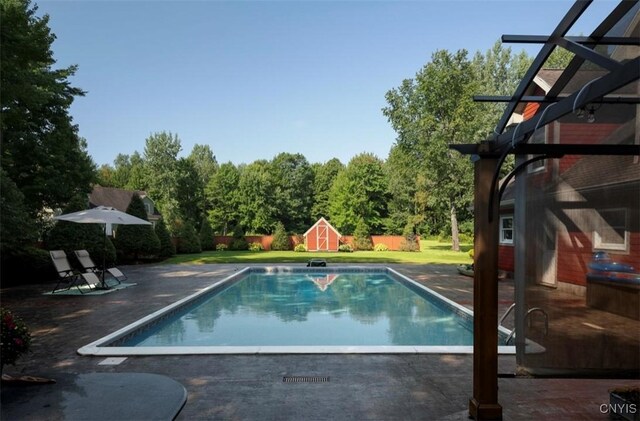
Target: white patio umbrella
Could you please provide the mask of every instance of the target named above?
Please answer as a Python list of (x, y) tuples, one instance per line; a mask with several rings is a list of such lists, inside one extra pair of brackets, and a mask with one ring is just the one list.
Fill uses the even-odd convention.
[(118, 210), (112, 207), (98, 206), (98, 207), (57, 216), (53, 219), (78, 223), (91, 223), (104, 224), (104, 236), (103, 265), (101, 288), (108, 288), (104, 280), (104, 274), (106, 267), (106, 240), (107, 224), (111, 225), (115, 224), (120, 225), (151, 225), (151, 222), (142, 219)]

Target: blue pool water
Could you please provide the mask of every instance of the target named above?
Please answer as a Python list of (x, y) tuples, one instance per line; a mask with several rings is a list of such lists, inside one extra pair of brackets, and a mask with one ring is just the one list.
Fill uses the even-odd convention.
[(130, 347), (241, 346), (340, 346), (437, 345), (444, 346), (473, 344), (472, 320), (431, 294), (381, 271), (369, 273), (333, 273), (325, 271), (314, 272), (250, 273), (191, 302), (160, 321), (154, 323), (107, 346)]

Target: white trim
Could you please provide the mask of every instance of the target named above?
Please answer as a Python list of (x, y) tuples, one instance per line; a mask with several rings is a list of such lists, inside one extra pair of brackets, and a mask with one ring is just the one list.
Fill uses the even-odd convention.
[[(500, 216), (499, 225), (499, 244), (504, 245), (513, 245), (514, 243), (514, 233), (515, 229), (514, 224), (513, 225), (514, 219), (513, 214), (510, 214), (506, 215), (502, 215)], [(505, 239), (503, 236), (503, 220), (505, 220), (506, 219), (511, 219), (511, 239)]]
[(329, 227), (336, 233), (339, 238), (343, 236), (323, 217), (321, 217), (318, 221), (309, 228), (303, 235), (305, 238), (320, 222), (324, 221), (327, 225)]
[[(629, 227), (629, 213), (627, 208), (622, 207), (620, 208), (614, 208), (602, 209), (598, 212), (613, 212), (620, 211), (624, 212), (624, 243), (608, 243), (602, 242), (598, 227), (594, 228), (593, 233), (593, 250), (595, 251), (599, 250), (606, 251), (618, 251), (629, 252), (630, 239), (628, 227)], [(601, 217), (601, 221), (605, 219)]]

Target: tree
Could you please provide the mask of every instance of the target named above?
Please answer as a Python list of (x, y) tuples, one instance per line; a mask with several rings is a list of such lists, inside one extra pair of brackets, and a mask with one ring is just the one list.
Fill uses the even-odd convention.
[(339, 172), (343, 171), (345, 167), (336, 157), (322, 164), (319, 164), (314, 167), (314, 182), (313, 189), (314, 193), (313, 197), (314, 201), (311, 212), (311, 216), (314, 221), (322, 217), (327, 217), (329, 214), (329, 202), (330, 190)]
[(215, 245), (214, 244), (214, 236), (213, 231), (207, 219), (208, 218), (203, 218), (201, 222), (201, 227), (199, 233), (199, 237), (201, 245), (202, 250), (214, 250)]
[(86, 151), (86, 141), (78, 136), (78, 128), (72, 122), (69, 110), (75, 97), (84, 95), (83, 91), (72, 86), (69, 79), (77, 70), (76, 66), (53, 70), (55, 62), (51, 48), (55, 35), (50, 32), (48, 15), (36, 16), (37, 6), (31, 7), (28, 0), (3, 0), (0, 4), (0, 14), (2, 18), (0, 29), (0, 129), (2, 135), (1, 167), (24, 196), (24, 204), (31, 217), (35, 218), (44, 208), (54, 209), (65, 205), (76, 194), (89, 192), (96, 175), (95, 165)]
[(359, 218), (354, 231), (354, 246), (356, 250), (372, 250), (373, 246), (372, 245), (369, 229), (363, 217)]
[(215, 156), (209, 145), (203, 145), (195, 144), (190, 154), (187, 158), (192, 164), (196, 171), (203, 185), (207, 185), (212, 177), (218, 169), (218, 164)]
[(240, 219), (238, 210), (239, 204), (237, 193), (240, 175), (238, 169), (230, 162), (221, 165), (218, 170), (211, 178), (205, 189), (206, 207), (208, 210), (208, 219), (215, 232), (225, 235)]
[(455, 53), (440, 50), (433, 54), (430, 61), (416, 75), (415, 80), (405, 80), (400, 87), (391, 90), (385, 95), (389, 106), (383, 110), (397, 134), (396, 144), (418, 162), (430, 193), (429, 208), (444, 220), (447, 216), (452, 238), (452, 249), (459, 250), (458, 217), (465, 214), (470, 204), (473, 182), (472, 168), (469, 159), (449, 150), (449, 144), (469, 142), (485, 130), (486, 115), (481, 114), (481, 108), (474, 106), (472, 96), (482, 85), (477, 75), (490, 73), (488, 69), (480, 71), (468, 60), (466, 50), (460, 50)]
[(181, 142), (177, 135), (166, 132), (153, 133), (146, 140), (144, 154), (144, 161), (145, 179), (147, 186), (147, 192), (154, 200), (161, 213), (165, 218), (171, 231), (176, 221), (181, 220), (183, 216), (180, 212), (180, 206), (177, 199), (179, 188), (179, 178), (178, 155), (181, 150)]
[(156, 224), (154, 230), (159, 240), (160, 244), (159, 257), (164, 258), (168, 258), (174, 256), (176, 253), (176, 249), (172, 241), (171, 236), (162, 218)]
[(264, 234), (271, 232), (272, 229), (277, 221), (276, 216), (277, 212), (275, 208), (273, 179), (270, 174), (269, 162), (264, 160), (257, 160), (247, 166), (241, 171), (238, 188), (238, 197), (240, 224), (250, 232)]
[[(140, 258), (153, 258), (160, 252), (160, 241), (154, 230), (152, 225), (119, 225), (116, 231), (116, 247), (118, 252), (123, 258), (137, 260)], [(127, 213), (147, 221), (147, 214), (142, 199), (136, 194), (134, 194), (126, 211)]]
[(177, 213), (181, 218), (190, 222), (193, 227), (199, 224), (204, 215), (205, 199), (204, 186), (193, 164), (189, 159), (181, 158), (176, 163), (176, 186), (172, 200), (174, 200), (177, 206)]
[[(106, 265), (113, 265), (116, 260), (116, 251), (114, 245), (108, 237), (105, 238), (104, 226), (101, 224), (89, 224), (64, 221), (58, 221), (45, 239), (45, 247), (49, 250), (64, 250), (68, 256), (73, 256), (74, 250), (87, 250), (97, 264), (101, 264), (104, 259)], [(86, 196), (82, 195), (76, 195), (69, 203), (63, 212), (64, 214), (79, 211), (86, 209)]]
[(306, 158), (301, 154), (280, 153), (270, 162), (269, 169), (273, 190), (274, 218), (282, 222), (287, 230), (298, 232), (304, 231), (310, 223), (310, 216), (313, 199), (313, 172)]
[(24, 196), (19, 190), (15, 183), (10, 179), (4, 170), (0, 168), (0, 208), (0, 255), (5, 258), (8, 253), (18, 249), (22, 249), (34, 243), (37, 238), (37, 231), (32, 219), (29, 215), (28, 211), (24, 203)]
[(369, 153), (362, 153), (351, 159), (344, 171), (339, 172), (330, 190), (329, 207), (331, 221), (338, 230), (345, 232), (353, 232), (360, 218), (363, 218), (372, 231), (378, 233), (383, 231), (384, 225), (384, 220), (387, 216), (387, 185), (382, 161), (374, 155)]
[(202, 250), (199, 238), (197, 233), (194, 227), (190, 221), (177, 221), (177, 228), (178, 237), (177, 252), (180, 253), (200, 253)]
[(291, 250), (291, 243), (290, 238), (287, 233), (284, 225), (282, 222), (278, 221), (275, 226), (275, 228), (271, 245), (271, 250)]

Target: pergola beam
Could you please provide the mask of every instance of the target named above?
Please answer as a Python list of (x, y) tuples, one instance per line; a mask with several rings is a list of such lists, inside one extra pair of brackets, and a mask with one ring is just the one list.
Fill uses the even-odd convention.
[[(630, 145), (576, 144), (537, 144), (521, 143), (514, 148), (509, 150), (507, 154), (520, 155), (548, 155), (556, 157), (560, 157), (566, 155), (598, 155), (629, 156), (640, 155), (640, 145)], [(465, 155), (475, 155), (483, 157), (497, 157), (497, 152), (488, 151), (479, 144), (456, 144), (449, 147)]]
[[(500, 133), (503, 131), (522, 96), (540, 70), (555, 47), (555, 44), (545, 43), (527, 71), (514, 93), (515, 101), (509, 103), (496, 127), (495, 132)], [(572, 26), (589, 6), (593, 0), (577, 0), (560, 22), (549, 37), (556, 38), (564, 36)]]
[[(596, 38), (585, 36), (565, 36), (564, 38), (569, 41), (584, 45), (612, 45), (635, 46), (640, 45), (640, 38), (618, 37), (608, 37)], [(506, 34), (501, 36), (501, 41), (504, 43), (539, 44), (545, 44), (549, 42), (553, 42), (553, 40), (550, 36), (538, 35), (516, 35)]]
[[(607, 104), (640, 104), (640, 97), (636, 96), (606, 96), (597, 101), (598, 103)], [(555, 97), (530, 95), (530, 96), (525, 95), (520, 98), (520, 102), (543, 103), (555, 103), (567, 98), (569, 96), (559, 96)], [(490, 102), (494, 103), (499, 102), (510, 102), (515, 100), (515, 98), (511, 96), (485, 95), (473, 95), (473, 101), (478, 102)]]
[(602, 97), (632, 82), (638, 80), (640, 64), (640, 58), (635, 58), (620, 66), (620, 68), (601, 77), (584, 86), (581, 90), (552, 105), (547, 108), (547, 112), (538, 114), (529, 120), (524, 121), (514, 128), (497, 136), (494, 143), (494, 149), (501, 150), (523, 138), (528, 138), (536, 129), (556, 120), (591, 102), (596, 102)]
[(564, 38), (559, 38), (554, 41), (555, 44), (560, 46), (580, 57), (608, 70), (617, 70), (621, 65), (619, 62), (601, 54), (594, 50)]

